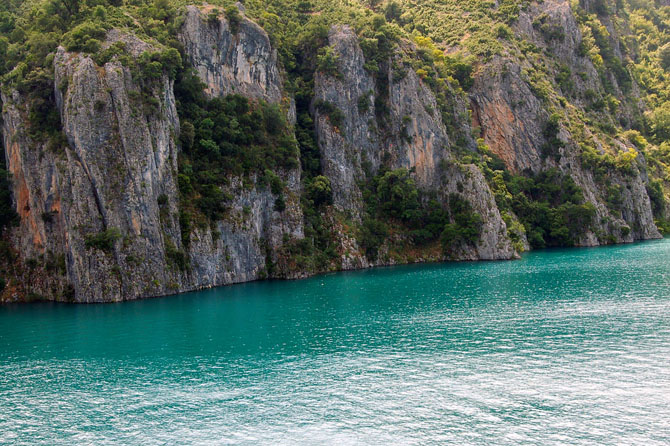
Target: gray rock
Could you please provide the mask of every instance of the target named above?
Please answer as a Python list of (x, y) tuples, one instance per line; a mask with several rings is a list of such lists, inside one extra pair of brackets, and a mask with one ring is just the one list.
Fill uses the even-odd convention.
[(188, 56), (189, 61), (196, 70), (199, 76), (207, 86), (206, 91), (211, 97), (222, 96), (234, 93), (256, 99), (263, 99), (274, 104), (281, 101), (281, 79), (277, 66), (277, 56), (265, 31), (252, 21), (243, 17), (239, 24), (237, 33), (232, 33), (229, 21), (222, 16), (211, 22), (204, 14), (211, 13), (211, 6), (203, 12), (195, 6), (187, 6), (185, 20), (179, 36)]
[[(456, 167), (452, 161), (449, 138), (437, 108), (437, 102), (432, 92), (410, 68), (399, 81), (389, 73), (389, 112), (387, 128), (382, 132), (375, 122), (374, 95), (377, 88), (376, 81), (364, 68), (365, 60), (356, 36), (348, 26), (335, 26), (329, 32), (329, 43), (337, 57), (338, 76), (316, 73), (314, 107), (316, 130), (324, 173), (331, 179), (335, 207), (358, 218), (362, 210), (361, 195), (358, 185), (364, 174), (363, 163), (367, 162), (374, 175), (386, 157), (387, 167), (412, 169), (418, 186), (427, 191), (435, 191), (445, 201), (449, 193), (461, 193), (473, 206), (474, 210), (482, 216), (484, 223), (481, 240), (474, 247), (462, 247), (456, 259), (501, 259), (514, 257), (515, 253), (492, 194), (481, 172), (474, 166)], [(341, 259), (343, 269), (365, 267), (370, 264), (351, 237), (341, 235), (340, 239), (346, 253)], [(325, 101), (335, 106), (343, 115), (342, 123), (335, 127), (329, 117), (319, 110), (319, 101)], [(358, 110), (358, 99), (362, 96), (370, 96), (370, 107), (366, 110)], [(391, 264), (395, 260), (381, 255), (374, 264)], [(437, 254), (433, 260), (443, 259), (442, 254)]]

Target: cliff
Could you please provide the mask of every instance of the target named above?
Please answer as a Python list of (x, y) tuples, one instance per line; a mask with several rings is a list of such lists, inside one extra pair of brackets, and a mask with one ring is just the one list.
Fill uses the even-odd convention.
[[(369, 163), (371, 176), (375, 174), (384, 162), (387, 169), (407, 168), (414, 171), (417, 184), (423, 190), (435, 192), (441, 201), (445, 201), (450, 193), (461, 193), (483, 218), (484, 229), (475, 246), (467, 246), (453, 258), (460, 259), (509, 259), (515, 255), (493, 196), (480, 170), (473, 165), (456, 166), (450, 148), (450, 139), (438, 113), (435, 96), (420, 80), (414, 71), (408, 69), (400, 79), (394, 78), (392, 73), (382, 73), (388, 80), (388, 85), (378, 86), (375, 78), (364, 69), (365, 60), (356, 36), (349, 27), (336, 26), (329, 32), (329, 42), (337, 60), (337, 74), (316, 73), (314, 103), (327, 103), (342, 111), (343, 118), (335, 125), (327, 114), (314, 107), (316, 132), (322, 159), (323, 173), (330, 178), (333, 185), (333, 203), (336, 208), (360, 215), (362, 208), (359, 180), (365, 176), (363, 161)], [(381, 88), (387, 89), (388, 101), (384, 125), (381, 130), (374, 98)], [(369, 107), (365, 110), (357, 106), (359, 98), (370, 96)], [(401, 53), (392, 57), (400, 61)]]
[[(176, 147), (173, 139), (179, 130), (171, 81), (163, 77), (151, 95), (159, 104), (156, 113), (144, 114), (134, 94), (139, 90), (127, 68), (114, 61), (99, 67), (88, 57), (67, 53), (61, 48), (54, 59), (55, 93), (65, 139), (61, 145), (55, 147), (32, 140), (26, 129), (28, 106), (18, 91), (3, 97), (4, 140), (7, 151), (7, 163), (17, 194), (17, 208), (21, 222), (13, 237), (23, 263), (33, 271), (23, 285), (27, 292), (60, 299), (89, 302), (121, 300), (130, 296), (140, 297), (167, 293), (169, 284), (177, 278), (167, 264), (164, 246), (166, 240), (177, 238), (178, 228), (162, 228), (157, 199), (159, 195), (175, 196)], [(147, 48), (144, 43), (130, 36), (125, 36), (136, 55)], [(109, 41), (122, 37), (115, 33)]]
[[(275, 250), (283, 244), (283, 236), (302, 237), (302, 217), (299, 205), (300, 173), (298, 168), (282, 175), (286, 180), (286, 209), (281, 213), (274, 210), (275, 196), (266, 188), (244, 187), (240, 178), (231, 178), (225, 192), (232, 196), (225, 219), (204, 228), (194, 227), (188, 248), (182, 243), (177, 185), (177, 145), (179, 126), (172, 81), (165, 75), (148, 87), (138, 83), (128, 67), (115, 60), (99, 66), (89, 57), (59, 49), (54, 60), (55, 92), (66, 142), (55, 150), (29, 137), (24, 129), (29, 107), (18, 92), (3, 96), (3, 135), (21, 223), (11, 235), (23, 266), (22, 294), (80, 302), (107, 302), (163, 295), (267, 277), (267, 256), (277, 261)], [(225, 74), (226, 89), (209, 88), (210, 96), (224, 95), (229, 91), (240, 91), (270, 101), (280, 101), (281, 81), (266, 33), (248, 20), (235, 38), (241, 43)], [(196, 8), (190, 8), (182, 36), (194, 61), (201, 61), (198, 44), (220, 39), (230, 44), (232, 37), (223, 18), (219, 27), (208, 26), (193, 35), (191, 25), (202, 18)], [(142, 52), (156, 50), (133, 36), (114, 31), (108, 33), (105, 45), (109, 47), (121, 39), (132, 57), (138, 58)], [(217, 60), (210, 60), (199, 74), (206, 80), (219, 76)], [(250, 80), (258, 70), (275, 75), (264, 77), (262, 88)], [(246, 42), (265, 43), (246, 53)], [(179, 267), (188, 261), (188, 268)]]
[[(613, 116), (607, 113), (602, 114), (605, 119), (630, 123), (636, 111), (610, 71), (602, 77), (587, 54), (580, 54), (579, 48), (584, 38), (569, 3), (564, 1), (554, 0), (534, 5), (520, 16), (514, 30), (537, 47), (557, 57), (554, 66), (545, 67), (552, 78), (568, 72), (562, 83), (561, 95), (573, 98), (569, 106), (562, 105), (558, 97), (544, 97), (533, 90), (532, 76), (538, 69), (533, 60), (512, 55), (495, 57), (476, 77), (470, 96), (473, 107), (473, 123), (481, 129), (481, 134), (487, 144), (505, 163), (508, 169), (518, 172), (525, 171), (538, 172), (553, 167), (572, 177), (584, 193), (587, 201), (595, 205), (596, 213), (593, 227), (580, 237), (578, 244), (592, 246), (605, 242), (603, 235), (612, 236), (618, 243), (660, 237), (645, 188), (647, 181), (644, 156), (640, 153), (632, 175), (612, 174), (608, 187), (598, 183), (592, 170), (583, 165), (581, 143), (594, 147), (599, 154), (604, 154), (607, 145), (611, 145), (616, 152), (626, 152), (632, 145), (628, 140), (606, 141), (604, 136), (590, 130), (587, 116), (588, 101), (585, 92), (602, 98), (609, 96), (602, 79), (611, 82), (619, 106)], [(561, 121), (571, 125), (561, 125), (557, 136), (562, 145), (554, 157), (541, 153), (546, 142), (545, 125), (552, 109), (559, 114)], [(622, 191), (621, 204), (615, 209), (607, 209), (607, 187)], [(547, 28), (560, 33), (560, 38), (547, 38)], [(537, 18), (541, 18), (542, 26), (538, 26)]]
[[(525, 55), (508, 41), (500, 52), (482, 60), (472, 71), (471, 84), (429, 72), (447, 54), (423, 40), (401, 37), (387, 50), (370, 53), (371, 42), (381, 47), (382, 27), (372, 40), (345, 23), (329, 24), (316, 65), (305, 64), (299, 69), (282, 65), (275, 42), (239, 5), (225, 14), (211, 6), (187, 6), (179, 12), (175, 37), (185, 66), (173, 73), (164, 61), (169, 46), (126, 29), (106, 30), (98, 55), (59, 46), (48, 69), (60, 127), (46, 136), (30, 125), (35, 110), (35, 95), (8, 82), (2, 89), (2, 136), (18, 225), (4, 232), (15, 258), (3, 300), (35, 298), (80, 302), (107, 302), (157, 296), (265, 278), (296, 278), (323, 271), (422, 261), (511, 259), (543, 238), (587, 246), (660, 237), (649, 193), (651, 179), (644, 154), (624, 132), (611, 137), (594, 125), (630, 127), (641, 114), (639, 87), (605, 72), (595, 59), (580, 50), (586, 29), (567, 1), (549, 0), (523, 9), (510, 29), (511, 38), (528, 43)], [(241, 154), (213, 123), (254, 128), (254, 136), (239, 134)], [(305, 134), (314, 139), (317, 169), (304, 171)], [(203, 99), (190, 99), (189, 67), (202, 83)], [(191, 182), (211, 182), (215, 204)], [(625, 57), (617, 45), (619, 30), (609, 26), (613, 54)], [(225, 100), (245, 97), (244, 110), (230, 111)], [(544, 212), (560, 230), (542, 228), (537, 213)], [(211, 171), (201, 167), (203, 153), (215, 160)], [(312, 192), (318, 180), (326, 192), (316, 199)], [(597, 101), (615, 105), (595, 109)], [(412, 211), (396, 210), (401, 202)], [(297, 93), (302, 104), (296, 111)]]

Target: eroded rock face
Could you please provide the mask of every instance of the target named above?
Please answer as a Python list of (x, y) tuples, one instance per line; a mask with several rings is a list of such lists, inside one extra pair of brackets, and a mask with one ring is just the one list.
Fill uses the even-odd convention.
[(493, 152), (501, 158), (512, 172), (521, 172), (528, 169), (535, 172), (541, 170), (544, 165), (540, 151), (543, 140), (542, 131), (544, 123), (549, 116), (540, 100), (535, 96), (522, 76), (520, 66), (513, 62), (497, 58), (476, 77), (471, 93), (473, 109), (473, 125), (480, 128), (482, 137)]
[[(25, 126), (25, 109), (17, 92), (10, 95), (2, 93), (3, 111), (3, 136), (7, 168), (12, 177), (13, 193), (16, 210), (20, 218), (19, 227), (12, 230), (11, 236), (14, 247), (20, 254), (18, 262), (24, 265), (29, 265), (40, 256), (44, 255), (55, 264), (59, 263), (57, 270), (50, 274), (37, 274), (35, 280), (23, 273), (18, 279), (22, 283), (26, 283), (30, 285), (24, 293), (46, 291), (54, 295), (71, 295), (66, 274), (64, 253), (69, 248), (64, 227), (67, 223), (63, 215), (63, 207), (68, 208), (68, 200), (64, 202), (61, 187), (64, 181), (64, 174), (55, 163), (54, 157), (41, 155), (45, 149), (44, 144), (32, 141)], [(16, 299), (22, 296), (11, 296)]]
[(183, 44), (191, 64), (196, 70), (199, 76), (207, 86), (206, 91), (210, 97), (218, 97), (230, 94), (238, 94), (255, 99), (263, 99), (274, 104), (281, 100), (281, 79), (277, 65), (276, 51), (271, 47), (267, 33), (255, 23), (243, 17), (235, 30), (231, 28), (229, 21), (222, 17), (208, 21), (207, 14), (211, 12), (211, 8), (200, 9), (194, 6), (187, 6), (185, 20), (179, 37)]
[[(330, 178), (333, 185), (333, 199), (336, 207), (358, 217), (362, 208), (358, 182), (365, 179), (364, 162), (375, 174), (384, 159), (387, 167), (413, 169), (418, 186), (425, 190), (435, 191), (444, 201), (450, 193), (459, 193), (469, 201), (485, 221), (481, 239), (475, 246), (462, 248), (455, 258), (466, 259), (495, 259), (510, 258), (515, 255), (493, 196), (481, 172), (474, 166), (457, 167), (451, 161), (450, 140), (440, 116), (434, 95), (410, 68), (398, 79), (389, 74), (388, 107), (385, 128), (381, 129), (375, 112), (374, 95), (378, 93), (376, 81), (364, 68), (365, 60), (356, 36), (349, 27), (335, 26), (329, 32), (329, 43), (337, 57), (338, 75), (317, 73), (315, 77), (315, 97), (314, 106), (316, 130), (324, 173)], [(342, 261), (343, 268), (365, 266), (369, 262), (365, 259), (358, 259), (352, 253), (355, 241), (344, 236), (342, 242), (350, 247)], [(335, 125), (323, 106), (324, 101), (341, 112), (341, 121)], [(358, 105), (360, 97), (369, 97), (367, 109)], [(375, 264), (390, 263), (382, 257)], [(438, 252), (433, 260), (442, 258)]]
[[(591, 246), (610, 241), (629, 242), (639, 239), (659, 238), (660, 234), (654, 222), (650, 202), (645, 185), (647, 181), (642, 154), (633, 175), (615, 175), (612, 181), (613, 187), (619, 187), (622, 194), (621, 213), (608, 209), (606, 187), (595, 180), (593, 173), (583, 166), (579, 155), (581, 151), (578, 137), (562, 124), (558, 136), (565, 146), (559, 149), (558, 159), (542, 154), (542, 147), (547, 142), (543, 132), (552, 105), (548, 98), (540, 98), (533, 90), (528, 73), (534, 67), (526, 60), (521, 61), (509, 56), (497, 56), (477, 73), (473, 87), (469, 92), (473, 111), (472, 125), (480, 128), (482, 138), (494, 153), (500, 157), (512, 172), (530, 171), (535, 173), (554, 167), (571, 176), (583, 191), (586, 200), (595, 206), (596, 212), (593, 227), (578, 243), (582, 245)], [(582, 111), (587, 105), (583, 93), (588, 90), (599, 97), (604, 97), (608, 94), (594, 65), (588, 57), (580, 54), (578, 49), (583, 37), (569, 3), (564, 0), (552, 0), (536, 4), (520, 14), (514, 30), (542, 49), (546, 48), (556, 55), (558, 66), (568, 73), (571, 90), (561, 92)], [(613, 117), (604, 112), (603, 119), (615, 119), (620, 122), (632, 122), (635, 113), (633, 104), (627, 103), (615, 78), (609, 73), (610, 82), (621, 103)], [(561, 31), (561, 38), (546, 38), (533, 22), (540, 16), (545, 22)], [(603, 144), (585, 125), (583, 138), (603, 154)], [(567, 122), (566, 112), (558, 109), (563, 122)], [(619, 150), (627, 151), (628, 147), (623, 146)]]
[[(244, 186), (239, 178), (231, 178), (226, 190), (233, 198), (225, 219), (208, 228), (196, 228), (191, 235), (188, 247), (182, 242), (176, 181), (179, 127), (172, 82), (166, 77), (143, 89), (135, 83), (129, 69), (115, 60), (99, 67), (90, 58), (59, 49), (54, 63), (56, 95), (66, 142), (54, 150), (48, 143), (31, 140), (26, 128), (28, 106), (18, 93), (3, 96), (3, 134), (21, 222), (13, 236), (23, 263), (31, 265), (31, 259), (46, 258), (56, 267), (29, 275), (40, 280), (25, 280), (26, 293), (34, 293), (50, 299), (90, 302), (115, 301), (154, 296), (258, 279), (269, 276), (284, 277), (296, 275), (278, 254), (286, 239), (303, 238), (299, 169), (279, 173), (287, 186), (284, 192), (286, 209), (281, 212), (275, 210), (275, 197), (266, 186)], [(111, 31), (106, 45), (122, 39), (134, 57), (152, 48), (140, 40), (117, 31)], [(267, 95), (259, 90), (256, 99), (276, 101), (280, 78), (266, 87)], [(143, 104), (143, 95), (151, 95), (159, 105), (148, 111)], [(96, 243), (96, 238), (106, 234), (113, 238), (108, 245)], [(190, 267), (182, 271), (178, 262), (183, 254)], [(235, 81), (242, 85), (246, 79), (242, 73)], [(278, 72), (276, 66), (263, 68), (268, 72)], [(267, 272), (268, 261), (274, 265), (273, 271)]]
[[(207, 225), (195, 225), (186, 242), (182, 240), (177, 186), (179, 125), (172, 82), (167, 76), (142, 86), (116, 58), (100, 67), (89, 57), (59, 49), (54, 62), (54, 88), (65, 139), (57, 144), (32, 136), (27, 124), (30, 105), (17, 91), (2, 93), (3, 140), (20, 224), (10, 234), (21, 268), (17, 269), (24, 294), (35, 293), (50, 299), (83, 302), (115, 301), (155, 296), (271, 277), (294, 278), (314, 272), (298, 268), (287, 256), (287, 246), (304, 238), (300, 168), (277, 172), (286, 185), (283, 191), (285, 210), (275, 210), (276, 196), (254, 175), (246, 180), (231, 176), (223, 191), (231, 197), (225, 218)], [(646, 188), (648, 180), (642, 155), (629, 174), (613, 173), (609, 186), (620, 190), (620, 211), (608, 208), (607, 191), (580, 159), (580, 142), (585, 138), (602, 153), (606, 144), (586, 128), (579, 138), (562, 124), (557, 137), (564, 143), (556, 157), (543, 156), (544, 126), (552, 111), (566, 112), (561, 106), (552, 108), (532, 90), (528, 77), (529, 62), (499, 55), (479, 68), (469, 94), (451, 92), (452, 120), (446, 127), (433, 92), (401, 58), (414, 49), (405, 41), (389, 63), (388, 78), (381, 79), (367, 71), (357, 35), (347, 26), (334, 26), (329, 33), (329, 43), (337, 58), (337, 73), (316, 73), (312, 108), (323, 174), (330, 178), (334, 204), (322, 217), (332, 232), (338, 259), (329, 267), (349, 269), (408, 262), (445, 260), (445, 254), (438, 245), (412, 253), (391, 252), (391, 242), (381, 247), (375, 261), (366, 257), (356, 239), (364, 208), (359, 184), (382, 167), (410, 169), (418, 186), (445, 204), (453, 193), (464, 197), (482, 218), (482, 235), (476, 244), (454, 247), (449, 259), (508, 259), (516, 256), (506, 226), (482, 171), (476, 165), (456, 163), (455, 150), (474, 150), (473, 128), (478, 126), (485, 143), (516, 173), (556, 168), (572, 177), (596, 210), (593, 229), (577, 241), (581, 246), (659, 237)], [(206, 86), (210, 98), (236, 93), (258, 101), (281, 104), (290, 125), (296, 122), (295, 104), (283, 89), (275, 51), (265, 31), (244, 16), (235, 27), (224, 16), (209, 16), (213, 8), (188, 6), (179, 36), (189, 60)], [(567, 0), (546, 0), (522, 12), (514, 29), (542, 49), (549, 48), (569, 70), (575, 90), (606, 94), (595, 66), (576, 51), (582, 37)], [(157, 49), (128, 33), (112, 29), (104, 45), (122, 41), (133, 57)], [(546, 41), (532, 21), (541, 14), (565, 32), (565, 38)], [(613, 117), (623, 122), (633, 120), (634, 108), (623, 103)], [(384, 95), (385, 110), (376, 110), (375, 97)], [(577, 94), (570, 102), (584, 109), (586, 101)]]

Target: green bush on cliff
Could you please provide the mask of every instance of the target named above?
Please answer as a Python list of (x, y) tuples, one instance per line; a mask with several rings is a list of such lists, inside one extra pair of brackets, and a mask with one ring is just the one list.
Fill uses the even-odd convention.
[(320, 175), (315, 177), (308, 183), (307, 192), (308, 197), (313, 201), (314, 205), (318, 207), (324, 205), (332, 204), (332, 191), (330, 179), (325, 176)]
[(337, 56), (335, 53), (333, 48), (329, 46), (318, 49), (317, 60), (317, 70), (323, 73), (333, 77), (340, 78), (341, 76), (338, 70), (337, 61)]
[(363, 220), (358, 239), (359, 244), (364, 251), (366, 257), (372, 260), (376, 260), (379, 248), (388, 237), (388, 226), (382, 221), (372, 218), (367, 218)]
[(443, 204), (418, 188), (409, 170), (402, 168), (394, 170), (382, 170), (371, 179), (363, 184), (363, 197), (367, 204), (367, 216), (362, 226), (359, 241), (370, 259), (376, 258), (377, 250), (389, 233), (390, 227), (412, 245), (420, 246), (441, 240), (444, 251), (449, 254), (454, 248), (462, 245), (475, 244), (479, 239), (483, 222), (481, 216), (474, 211), (470, 203), (459, 194), (449, 194)]
[(120, 230), (117, 228), (111, 227), (99, 233), (90, 234), (85, 237), (85, 244), (86, 248), (95, 248), (107, 252), (111, 252), (114, 248), (115, 244), (122, 236)]
[(321, 99), (315, 102), (315, 108), (320, 112), (327, 116), (329, 121), (333, 127), (341, 128), (344, 123), (344, 115), (342, 111), (334, 104), (326, 100)]
[(583, 193), (571, 177), (563, 175), (556, 169), (550, 169), (536, 175), (516, 176), (504, 172), (499, 177), (502, 181), (492, 182), (497, 204), (501, 210), (512, 210), (523, 224), (529, 242), (533, 248), (542, 248), (546, 246), (573, 246), (580, 236), (591, 228), (596, 212), (593, 205), (584, 201)]
[(89, 22), (84, 22), (75, 27), (63, 36), (63, 44), (68, 51), (95, 53), (100, 49), (101, 43), (105, 36), (106, 30), (98, 24)]
[(225, 14), (230, 26), (230, 28), (233, 34), (238, 34), (239, 30), (242, 19), (238, 9), (235, 5), (229, 5), (225, 10)]

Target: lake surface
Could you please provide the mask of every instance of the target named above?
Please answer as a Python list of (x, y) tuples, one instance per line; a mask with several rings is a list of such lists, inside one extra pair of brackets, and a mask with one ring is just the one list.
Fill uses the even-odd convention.
[(31, 304), (0, 306), (0, 444), (96, 445), (257, 444), (407, 445), (418, 444), (529, 445), (595, 444), (670, 445), (670, 239), (625, 246), (533, 252), (516, 261), (408, 266), (320, 276), (302, 281), (259, 282), (158, 299), (106, 305)]

